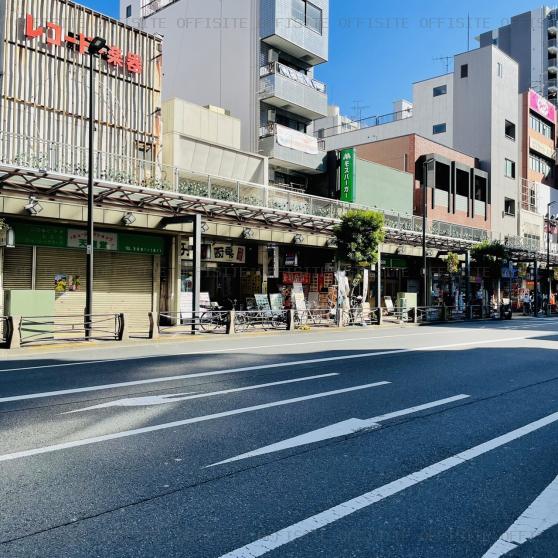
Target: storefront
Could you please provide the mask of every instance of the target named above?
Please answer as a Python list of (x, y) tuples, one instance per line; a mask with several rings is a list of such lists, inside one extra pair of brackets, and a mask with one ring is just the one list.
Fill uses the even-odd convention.
[[(58, 316), (81, 314), (84, 310), (86, 285), (85, 230), (65, 226), (18, 222), (13, 224), (16, 242), (15, 248), (5, 248), (3, 262), (3, 292), (13, 290), (54, 291), (55, 297), (51, 315)], [(126, 313), (129, 320), (130, 331), (147, 331), (148, 313), (159, 309), (161, 273), (161, 260), (165, 253), (165, 238), (153, 235), (98, 230), (95, 235), (94, 282), (94, 314)]]

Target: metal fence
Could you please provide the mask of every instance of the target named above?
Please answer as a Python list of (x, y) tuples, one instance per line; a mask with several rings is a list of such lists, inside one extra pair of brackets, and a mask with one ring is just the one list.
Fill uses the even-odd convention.
[(235, 311), (235, 323), (234, 325), (236, 333), (242, 333), (250, 330), (255, 331), (259, 330), (263, 331), (272, 330), (286, 330), (289, 324), (288, 311), (265, 310)]
[(223, 334), (227, 332), (229, 326), (230, 316), (230, 312), (222, 310), (203, 310), (196, 312), (191, 311), (185, 312), (162, 312), (158, 317), (158, 332), (161, 334), (175, 334), (210, 333), (219, 333)]
[(21, 317), (18, 324), (14, 324), (18, 329), (22, 344), (57, 342), (87, 340), (118, 340), (122, 339), (124, 328), (124, 314), (118, 314), (80, 315)]

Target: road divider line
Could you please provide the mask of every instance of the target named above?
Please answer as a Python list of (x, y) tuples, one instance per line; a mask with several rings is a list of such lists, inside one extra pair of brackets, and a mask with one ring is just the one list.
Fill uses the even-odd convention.
[(22, 458), (59, 451), (82, 446), (86, 446), (103, 442), (184, 426), (257, 411), (277, 407), (333, 396), (389, 385), (390, 382), (383, 381), (331, 391), (248, 407), (177, 421), (109, 434), (37, 448), (17, 452), (0, 456), (0, 462), (10, 461)]
[(12, 396), (0, 398), (0, 404), (5, 403), (53, 397), (108, 390), (126, 387), (137, 386), (215, 376), (263, 370), (294, 367), (332, 362), (337, 362), (419, 352), (485, 345), (502, 342), (506, 343), (530, 339), (529, 335), (519, 337), (503, 338), (439, 345), (435, 346), (388, 350), (330, 357), (326, 357), (242, 367), (215, 371), (193, 373), (173, 376), (147, 379), (78, 388)]
[[(95, 364), (108, 364), (131, 361), (197, 356), (238, 352), (242, 351), (251, 350), (292, 347), (314, 345), (322, 345), (325, 339), (320, 339), (313, 341), (297, 342), (265, 345), (234, 347), (223, 349), (215, 349), (204, 351), (198, 351), (167, 354), (123, 357), (112, 359), (93, 360), (85, 361), (75, 361), (64, 363), (31, 366), (5, 369), (0, 369), (0, 373), (59, 368), (78, 366), (85, 366)], [(404, 338), (412, 337), (440, 335), (440, 329), (435, 332), (407, 333), (400, 335), (370, 336), (365, 337), (335, 338), (331, 338), (327, 339), (327, 343), (345, 343), (355, 341), (371, 341), (406, 337)], [(454, 334), (454, 331), (442, 332), (448, 334)], [(91, 348), (82, 350), (93, 350)]]
[(437, 476), (460, 465), (530, 434), (558, 421), (558, 412), (539, 420), (436, 463), (411, 474), (319, 513), (226, 554), (219, 558), (254, 558), (259, 557), (323, 528), (420, 483)]
[(518, 548), (531, 540), (536, 538), (552, 527), (558, 525), (558, 476), (540, 495), (506, 532), (499, 539), (482, 558), (499, 558)]
[(152, 406), (168, 404), (185, 401), (243, 392), (278, 386), (334, 377), (339, 376), (339, 373), (324, 374), (275, 382), (254, 385), (238, 388), (205, 393), (183, 394), (171, 394), (121, 399), (63, 413), (60, 414), (65, 415), (79, 413), (94, 410), (115, 407), (131, 407)]
[(311, 444), (350, 435), (364, 430), (377, 429), (381, 427), (381, 423), (391, 419), (412, 414), (466, 399), (471, 396), (462, 394), (459, 395), (421, 405), (416, 406), (364, 420), (354, 418), (344, 421), (269, 445), (208, 466), (206, 468), (213, 467), (254, 457), (291, 449), (305, 445)]

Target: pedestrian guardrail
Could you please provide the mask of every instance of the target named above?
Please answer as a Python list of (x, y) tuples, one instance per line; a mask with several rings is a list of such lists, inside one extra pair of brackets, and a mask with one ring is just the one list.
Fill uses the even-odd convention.
[(224, 310), (209, 310), (205, 309), (200, 311), (172, 312), (162, 312), (159, 314), (150, 313), (150, 338), (155, 337), (155, 328), (157, 334), (185, 334), (208, 333), (227, 333), (230, 326), (231, 312)]
[(307, 327), (322, 327), (335, 326), (337, 322), (336, 319), (336, 310), (328, 307), (324, 308), (317, 308), (302, 310), (298, 310), (294, 311), (294, 320), (296, 328)]
[(288, 311), (262, 310), (254, 310), (252, 311), (236, 311), (234, 314), (235, 318), (234, 323), (235, 332), (240, 333), (251, 330), (286, 330), (289, 326), (289, 316)]
[(124, 314), (120, 313), (113, 314), (103, 314), (85, 315), (81, 314), (49, 316), (13, 317), (8, 317), (6, 327), (10, 337), (6, 341), (11, 348), (32, 344), (93, 340), (120, 341), (128, 338), (126, 318)]

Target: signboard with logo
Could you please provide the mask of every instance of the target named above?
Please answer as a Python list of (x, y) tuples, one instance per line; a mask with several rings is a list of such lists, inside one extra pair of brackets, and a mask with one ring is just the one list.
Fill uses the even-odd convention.
[(529, 139), (529, 145), (530, 149), (535, 151), (541, 154), (550, 159), (554, 159), (555, 152), (554, 148), (541, 142), (531, 136)]
[(345, 149), (341, 151), (340, 172), (340, 201), (352, 203), (355, 199), (356, 173), (356, 153), (354, 148), (349, 149)]
[[(39, 246), (59, 248), (77, 248), (86, 249), (87, 239), (87, 231), (80, 229), (72, 229), (58, 226), (22, 223), (15, 223), (13, 227), (15, 234), (15, 245)], [(108, 251), (158, 255), (164, 255), (164, 239), (160, 237), (129, 233), (121, 233), (109, 231), (101, 231), (97, 230), (94, 234), (94, 249), (102, 251)]]
[(529, 92), (529, 108), (538, 114), (542, 116), (553, 123), (556, 122), (556, 107), (546, 99), (531, 89)]
[[(39, 23), (35, 21), (35, 17), (31, 14), (26, 14), (25, 19), (24, 35), (27, 40), (40, 40), (48, 47), (59, 47), (64, 46), (77, 52), (82, 55), (88, 52), (89, 45), (92, 38), (74, 29), (70, 30), (66, 30), (59, 24), (52, 22), (43, 22)], [(120, 47), (108, 45), (102, 57), (109, 67), (120, 70), (129, 74), (141, 74), (143, 71), (143, 63), (142, 59), (138, 54), (131, 52), (124, 53)]]
[[(219, 262), (237, 264), (244, 264), (246, 261), (246, 246), (234, 245), (227, 243), (204, 243), (202, 247), (201, 256), (201, 260), (205, 262)], [(192, 260), (193, 256), (193, 252), (192, 248), (186, 240), (182, 244), (182, 260)]]

